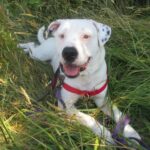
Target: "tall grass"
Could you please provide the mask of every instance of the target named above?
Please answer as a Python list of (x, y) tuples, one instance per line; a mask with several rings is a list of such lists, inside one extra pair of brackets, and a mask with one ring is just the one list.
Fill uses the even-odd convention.
[[(149, 7), (138, 8), (136, 7), (129, 7), (132, 1), (125, 3), (127, 7), (119, 8), (119, 4), (115, 4), (114, 1), (100, 1), (96, 0), (88, 1), (73, 0), (68, 1), (64, 0), (54, 1), (53, 0), (47, 1), (38, 0), (34, 1), (2, 0), (0, 7), (0, 149), (5, 150), (9, 149), (14, 150), (31, 149), (69, 150), (81, 150), (116, 149), (106, 145), (104, 140), (97, 137), (88, 129), (75, 122), (68, 121), (68, 117), (55, 106), (56, 101), (52, 92), (44, 98), (42, 102), (35, 102), (45, 92), (47, 83), (53, 74), (49, 64), (39, 62), (32, 60), (16, 47), (17, 43), (36, 40), (36, 33), (39, 27), (45, 24), (47, 25), (53, 20), (60, 18), (91, 18), (104, 23), (109, 24), (112, 28), (112, 36), (110, 41), (106, 45), (108, 70), (110, 82), (109, 85), (109, 99), (114, 103), (125, 113), (131, 116), (132, 120), (131, 123), (140, 134), (145, 141), (150, 144), (149, 134), (150, 132), (150, 119), (149, 115), (150, 109), (150, 46), (149, 14)], [(80, 105), (80, 109), (98, 118), (102, 123), (106, 125), (104, 121), (106, 117), (100, 112), (98, 108), (93, 107), (89, 101), (83, 100)], [(114, 129), (114, 123), (107, 125), (110, 129)]]

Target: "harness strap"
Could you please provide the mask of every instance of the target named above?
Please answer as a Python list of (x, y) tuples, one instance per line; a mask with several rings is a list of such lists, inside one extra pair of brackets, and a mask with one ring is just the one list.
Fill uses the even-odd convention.
[(105, 83), (104, 82), (103, 86), (96, 90), (91, 91), (83, 90), (78, 89), (71, 86), (65, 83), (62, 84), (64, 85), (62, 85), (64, 89), (65, 89), (70, 92), (73, 93), (83, 96), (87, 96), (85, 97), (90, 96), (94, 96), (102, 92), (106, 89), (108, 82), (108, 78)]

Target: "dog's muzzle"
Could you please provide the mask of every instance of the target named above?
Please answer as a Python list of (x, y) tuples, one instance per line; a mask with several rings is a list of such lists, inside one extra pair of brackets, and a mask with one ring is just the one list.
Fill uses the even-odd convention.
[(89, 57), (86, 63), (82, 64), (83, 65), (78, 65), (67, 63), (62, 64), (62, 62), (60, 65), (61, 69), (67, 77), (72, 78), (73, 78), (77, 77), (80, 73), (80, 72), (84, 71), (87, 67), (88, 64), (90, 60), (90, 57)]

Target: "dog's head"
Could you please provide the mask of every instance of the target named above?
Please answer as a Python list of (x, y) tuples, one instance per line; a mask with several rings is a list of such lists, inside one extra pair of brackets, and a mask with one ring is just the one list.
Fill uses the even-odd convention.
[(111, 29), (109, 26), (96, 22), (92, 20), (82, 19), (65, 19), (61, 20), (57, 20), (51, 23), (48, 28), (48, 32), (51, 32), (55, 38), (57, 45), (57, 53), (58, 51), (61, 67), (66, 76), (71, 77), (77, 77), (80, 73), (81, 71), (85, 71), (88, 66), (89, 65), (91, 60), (98, 54), (101, 49), (103, 49), (104, 44), (107, 42), (111, 34)]

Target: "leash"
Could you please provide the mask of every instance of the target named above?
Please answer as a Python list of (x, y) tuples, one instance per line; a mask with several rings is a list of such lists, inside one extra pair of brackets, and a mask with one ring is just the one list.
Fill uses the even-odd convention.
[(150, 147), (146, 144), (145, 144), (143, 140), (138, 139), (134, 137), (124, 138), (126, 137), (121, 137), (120, 135), (123, 131), (124, 127), (128, 124), (129, 124), (130, 120), (129, 117), (125, 116), (124, 116), (117, 124), (112, 134), (112, 138), (115, 140), (116, 144), (120, 144), (128, 146), (132, 147), (130, 146), (132, 145), (129, 145), (127, 141), (131, 140), (135, 140), (142, 148), (146, 150), (150, 150)]
[[(35, 100), (34, 99), (33, 104), (35, 104), (34, 109), (34, 113), (41, 112), (45, 111), (37, 106), (37, 102), (43, 101), (42, 100), (43, 98), (47, 96), (50, 92), (49, 88), (50, 89), (54, 90), (56, 88), (57, 82), (59, 78), (60, 71), (60, 67), (59, 66), (54, 74), (53, 79), (48, 83), (49, 84), (45, 87), (49, 89), (43, 94), (43, 95), (39, 97)], [(28, 117), (29, 116), (33, 114), (33, 112), (27, 112), (25, 113)], [(56, 91), (57, 93), (57, 90)], [(62, 102), (63, 104), (63, 101)]]
[(60, 87), (56, 89), (55, 97), (56, 97), (58, 101), (62, 104), (63, 108), (66, 109), (66, 105), (64, 101), (62, 100), (61, 91), (61, 87)]
[(49, 86), (53, 91), (55, 89), (57, 82), (59, 78), (60, 72), (60, 65), (57, 69), (51, 82), (49, 85)]
[(124, 118), (120, 119), (120, 120), (117, 124), (112, 134), (112, 138), (118, 143), (120, 143), (124, 145), (127, 145), (126, 139), (122, 137), (121, 138), (119, 134), (123, 131), (123, 130), (126, 125), (131, 121), (129, 119), (126, 115)]
[(144, 140), (140, 140), (136, 138), (132, 137), (131, 137), (128, 139), (134, 140), (140, 144), (144, 149), (145, 147), (145, 150), (150, 150), (150, 148), (147, 144), (142, 141)]
[(59, 66), (54, 74), (53, 79), (48, 83), (49, 84), (45, 87), (49, 89), (41, 96), (36, 99), (36, 103), (37, 102), (43, 101), (41, 100), (46, 97), (50, 92), (49, 88), (50, 89), (54, 90), (56, 88), (57, 82), (59, 78), (60, 71), (60, 67)]

